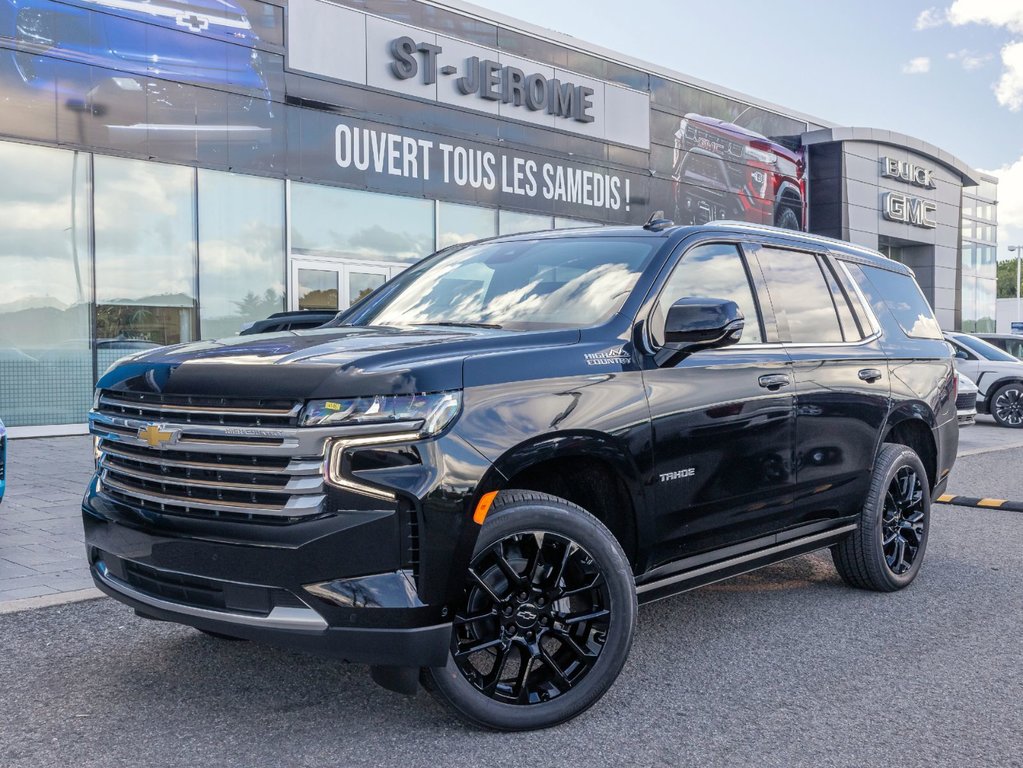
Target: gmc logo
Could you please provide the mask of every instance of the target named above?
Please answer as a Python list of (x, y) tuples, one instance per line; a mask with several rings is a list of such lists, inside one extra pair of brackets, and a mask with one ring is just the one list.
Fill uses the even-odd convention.
[(885, 192), (882, 198), (882, 214), (885, 219), (896, 222), (909, 224), (923, 228), (936, 228), (935, 216), (937, 207), (934, 203), (895, 192)]
[(936, 187), (933, 177), (933, 170), (905, 161), (884, 156), (881, 160), (881, 176), (895, 179), (924, 188), (931, 189)]

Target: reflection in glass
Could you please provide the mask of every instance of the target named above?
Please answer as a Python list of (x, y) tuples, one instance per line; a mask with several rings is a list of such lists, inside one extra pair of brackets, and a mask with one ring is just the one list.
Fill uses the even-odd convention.
[(501, 210), (499, 216), (499, 234), (504, 235), (553, 229), (552, 216)]
[(735, 245), (711, 244), (696, 247), (687, 252), (680, 263), (666, 283), (659, 297), (655, 316), (651, 318), (651, 329), (656, 344), (663, 344), (663, 327), (669, 309), (674, 302), (687, 297), (700, 297), (733, 300), (745, 317), (745, 324), (739, 344), (761, 343), (762, 339), (758, 314), (745, 268)]
[(495, 236), (497, 232), (497, 211), (493, 209), (445, 202), (439, 202), (438, 207), (438, 231), (437, 248), (441, 249), (449, 246)]
[(89, 158), (87, 154), (0, 141), (0, 177), (9, 183), (0, 184), (0, 207), (4, 212), (3, 235), (0, 239), (0, 279), (4, 288), (0, 297), (0, 414), (7, 426), (29, 426), (82, 422), (90, 405), (93, 377), (90, 346), (91, 256), (89, 246)]
[[(95, 156), (95, 232), (97, 301), (96, 330), (98, 339), (137, 340), (163, 345), (193, 340), (195, 336), (195, 171), (189, 168), (111, 157)], [(100, 371), (120, 355), (112, 353), (98, 355)]]
[(807, 252), (766, 248), (758, 250), (758, 259), (763, 269), (782, 340), (798, 343), (842, 342), (843, 337), (832, 296), (816, 258), (813, 254)]
[(398, 288), (359, 322), (381, 325), (481, 324), (521, 330), (527, 329), (592, 326), (607, 319), (621, 307), (658, 243), (651, 243), (649, 238), (599, 238), (580, 237), (555, 240), (542, 239), (484, 243), (459, 249), (406, 272), (396, 280)]
[(215, 338), (237, 334), (244, 324), (262, 319), (284, 308), (284, 181), (207, 170), (198, 170), (199, 212), (200, 321), (202, 338)]
[(368, 273), (349, 270), (348, 274), (349, 284), (349, 306), (367, 295), (377, 288), (384, 284), (386, 278), (383, 274), (377, 273)]
[(302, 310), (337, 310), (339, 293), (338, 284), (339, 273), (333, 270), (320, 270), (299, 268), (297, 274), (298, 308)]
[(554, 229), (563, 229), (580, 228), (597, 226), (601, 226), (600, 223), (565, 217), (555, 217), (554, 222)]
[(416, 261), (434, 250), (434, 202), (429, 200), (381, 194), (293, 182), (291, 190), (292, 253), (355, 259), (408, 263)]

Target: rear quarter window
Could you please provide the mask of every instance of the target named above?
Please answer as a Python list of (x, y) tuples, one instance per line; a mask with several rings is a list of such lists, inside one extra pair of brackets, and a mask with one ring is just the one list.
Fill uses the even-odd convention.
[(910, 337), (939, 340), (943, 339), (941, 330), (930, 306), (913, 277), (875, 267), (866, 266), (847, 262), (845, 266), (876, 313), (880, 310), (879, 303), (888, 308), (905, 334)]

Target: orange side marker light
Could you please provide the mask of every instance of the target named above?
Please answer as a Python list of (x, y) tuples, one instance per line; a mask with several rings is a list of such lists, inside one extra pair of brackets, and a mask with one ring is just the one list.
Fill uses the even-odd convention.
[(480, 499), (476, 507), (473, 517), (474, 522), (479, 525), (483, 524), (488, 513), (498, 492), (492, 491), (483, 495)]

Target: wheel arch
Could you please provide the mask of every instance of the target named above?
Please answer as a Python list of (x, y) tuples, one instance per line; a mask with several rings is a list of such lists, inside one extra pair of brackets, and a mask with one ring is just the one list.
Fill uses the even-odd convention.
[(978, 406), (983, 405), (983, 410), (980, 412), (991, 414), (990, 403), (992, 398), (997, 391), (1002, 387), (1008, 384), (1017, 384), (1023, 387), (1023, 377), (1009, 375), (997, 379), (991, 384), (986, 386), (983, 400), (978, 399)]
[(933, 416), (923, 403), (906, 405), (891, 414), (877, 449), (877, 455), (885, 443), (892, 443), (904, 445), (914, 450), (923, 464), (928, 476), (929, 488), (933, 491), (938, 481), (938, 449), (933, 430), (935, 426)]
[(477, 499), (487, 492), (513, 488), (543, 492), (566, 499), (591, 513), (611, 531), (634, 567), (638, 563), (641, 521), (639, 513), (646, 503), (640, 471), (626, 447), (610, 435), (596, 432), (575, 431), (539, 436), (510, 448), (495, 461), (492, 470), (483, 477), (477, 490)]

